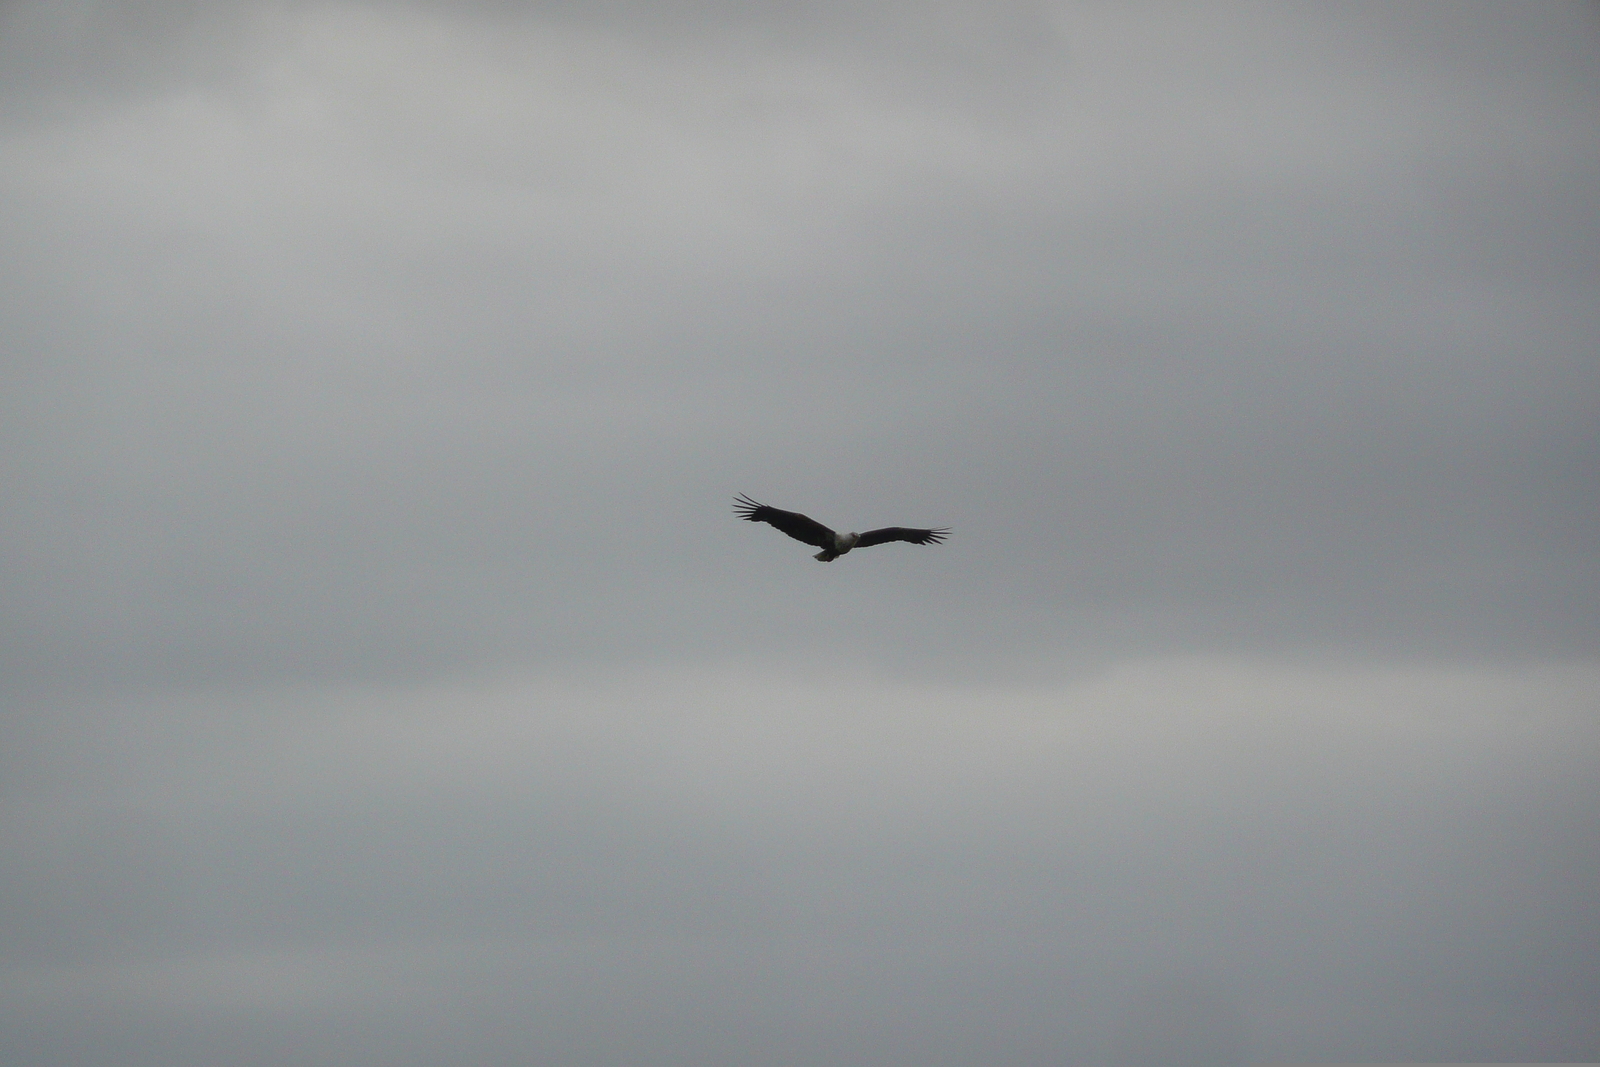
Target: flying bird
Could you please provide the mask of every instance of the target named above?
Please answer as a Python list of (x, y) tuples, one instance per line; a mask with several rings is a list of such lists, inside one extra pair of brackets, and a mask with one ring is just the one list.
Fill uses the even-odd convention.
[(939, 544), (948, 536), (948, 529), (917, 529), (890, 527), (859, 533), (840, 534), (804, 515), (767, 506), (740, 494), (735, 501), (735, 510), (740, 517), (750, 522), (766, 522), (794, 539), (824, 549), (813, 558), (827, 563), (859, 547), (867, 547), (893, 541), (903, 541), (918, 545)]

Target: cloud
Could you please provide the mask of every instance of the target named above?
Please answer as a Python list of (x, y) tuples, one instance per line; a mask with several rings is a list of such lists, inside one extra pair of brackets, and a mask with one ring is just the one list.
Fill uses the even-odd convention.
[[(247, 1046), (261, 1061), (436, 1062), (448, 1046), (487, 1062), (1133, 1062), (1204, 1044), (1215, 1061), (1593, 1057), (1593, 724), (1596, 272), (1593, 12), (1579, 6), (1207, 9), (1025, 4), (651, 4), (9, 5), (0, 15), (0, 493), (0, 724), (6, 1029), (20, 1062), (199, 1063)], [(732, 518), (739, 490), (848, 530), (900, 523), (954, 527), (938, 549), (888, 545), (823, 567), (785, 537)]]
[[(1592, 669), (1345, 671), (1186, 658), (1136, 663), (1069, 685), (965, 690), (845, 675), (665, 672), (476, 679), (429, 688), (299, 690), (37, 708), (54, 725), (21, 749), (6, 817), (9, 1011), (39, 1034), (86, 1013), (139, 1013), (170, 1041), (226, 1023), (233, 1034), (283, 1018), (312, 1029), (336, 1018), (377, 1040), (433, 1049), (483, 1013), (508, 1019), (463, 1046), (626, 1056), (636, 1042), (665, 1041), (671, 1055), (770, 1061), (791, 1041), (825, 1059), (847, 1047), (956, 1063), (986, 1047), (1020, 1062), (1043, 1048), (1086, 1061), (1140, 1055), (1165, 1033), (1278, 1058), (1381, 1055), (1398, 1046), (1435, 1059), (1489, 1049), (1549, 1060), (1580, 1052), (1594, 1031), (1579, 1001), (1544, 994), (1593, 987), (1591, 860), (1579, 844), (1594, 802)], [(1551, 1022), (1541, 1036), (1498, 1029), (1533, 1005)]]

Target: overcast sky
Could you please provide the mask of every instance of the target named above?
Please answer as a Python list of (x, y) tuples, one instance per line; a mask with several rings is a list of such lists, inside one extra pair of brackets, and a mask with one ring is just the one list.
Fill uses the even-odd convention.
[[(0, 1062), (18, 1065), (993, 1065), (1600, 1060), (1600, 5), (1573, 3), (1137, 5), (1008, 0), (555, 0), (0, 1)], [(952, 526), (942, 547), (876, 546), (822, 566), (807, 546), (733, 517), (735, 492), (847, 529)]]

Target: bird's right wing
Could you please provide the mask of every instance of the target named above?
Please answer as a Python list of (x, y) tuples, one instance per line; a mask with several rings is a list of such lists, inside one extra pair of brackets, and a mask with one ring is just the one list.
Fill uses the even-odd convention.
[(835, 544), (834, 531), (802, 514), (782, 510), (761, 504), (742, 494), (736, 498), (735, 509), (741, 518), (754, 522), (765, 522), (795, 539), (820, 548), (833, 549)]

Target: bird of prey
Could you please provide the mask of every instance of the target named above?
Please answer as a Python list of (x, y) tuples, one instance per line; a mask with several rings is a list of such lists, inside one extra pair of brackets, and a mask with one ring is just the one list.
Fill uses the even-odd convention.
[(903, 541), (918, 545), (939, 544), (948, 536), (948, 529), (917, 529), (890, 527), (859, 533), (840, 534), (804, 515), (767, 506), (740, 494), (735, 501), (735, 510), (740, 517), (750, 522), (766, 522), (794, 539), (824, 549), (813, 558), (827, 563), (855, 548), (866, 547), (893, 541)]

